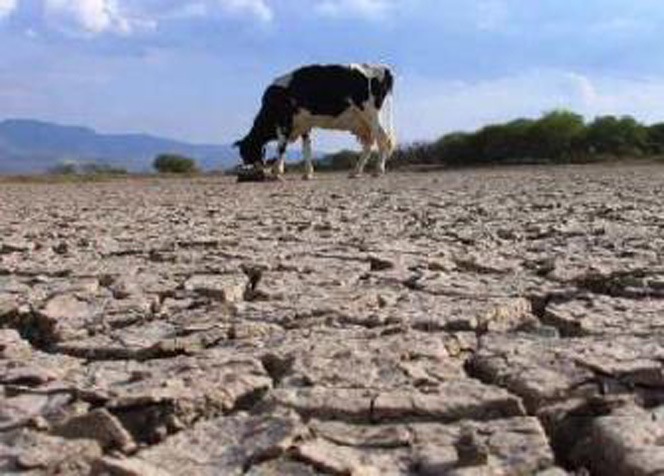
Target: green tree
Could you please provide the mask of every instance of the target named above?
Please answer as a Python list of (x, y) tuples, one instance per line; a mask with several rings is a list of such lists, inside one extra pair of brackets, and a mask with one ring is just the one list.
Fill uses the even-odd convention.
[(648, 149), (650, 153), (659, 154), (664, 153), (664, 123), (660, 123), (651, 125), (647, 128), (648, 136)]
[(77, 163), (73, 161), (63, 161), (54, 166), (49, 169), (49, 174), (60, 175), (75, 175), (78, 171), (77, 167)]
[(157, 156), (153, 163), (153, 167), (160, 173), (176, 173), (180, 174), (193, 173), (197, 172), (197, 166), (195, 160), (178, 154), (165, 153)]
[(349, 150), (343, 150), (336, 153), (326, 155), (319, 160), (320, 168), (331, 170), (346, 170), (354, 167), (359, 157), (357, 152)]
[(390, 163), (397, 165), (428, 164), (436, 163), (438, 160), (434, 152), (431, 144), (426, 142), (417, 142), (398, 146), (390, 159)]
[(112, 165), (103, 163), (91, 162), (80, 164), (79, 169), (80, 173), (88, 175), (125, 175), (128, 173), (126, 169), (122, 167)]
[(478, 158), (476, 156), (477, 153), (476, 146), (473, 140), (473, 135), (462, 132), (455, 132), (446, 135), (435, 141), (429, 149), (422, 147), (422, 151), (428, 151), (432, 152), (434, 160), (437, 163), (452, 165), (461, 165), (471, 163)]
[(577, 149), (581, 148), (586, 131), (583, 116), (566, 110), (554, 110), (544, 115), (532, 124), (528, 136), (529, 147), (534, 157), (558, 161), (571, 159)]
[(483, 163), (500, 162), (512, 158), (520, 158), (524, 151), (519, 148), (515, 142), (517, 132), (516, 128), (508, 124), (498, 124), (484, 127), (474, 134), (470, 142), (474, 155), (474, 161)]
[(589, 125), (586, 138), (586, 142), (593, 151), (600, 154), (610, 155), (618, 157), (632, 155), (641, 155), (646, 151), (649, 137), (648, 129), (630, 116), (617, 117), (609, 115), (607, 116), (598, 117)]

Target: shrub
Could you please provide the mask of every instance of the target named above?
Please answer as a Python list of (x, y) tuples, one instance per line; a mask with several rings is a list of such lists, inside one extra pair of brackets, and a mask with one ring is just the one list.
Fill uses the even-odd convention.
[(588, 127), (586, 138), (587, 144), (592, 148), (595, 153), (614, 156), (618, 157), (630, 155), (640, 155), (646, 151), (648, 140), (648, 130), (633, 118), (629, 116), (618, 117), (609, 115), (596, 118)]
[(68, 160), (57, 164), (48, 170), (49, 173), (55, 175), (124, 175), (128, 173), (126, 169), (120, 167), (102, 163), (92, 162), (81, 162), (72, 160)]
[(165, 153), (167, 154), (161, 154), (156, 157), (153, 163), (153, 167), (160, 173), (173, 173), (178, 174), (195, 173), (198, 169), (195, 160), (178, 154)]
[(78, 173), (77, 163), (73, 162), (68, 161), (62, 162), (50, 168), (48, 171), (49, 174), (58, 175), (74, 175)]
[(603, 116), (597, 118), (589, 125), (586, 140), (589, 145), (596, 153), (610, 155), (617, 157), (628, 155), (639, 155), (645, 151), (648, 140), (648, 130), (642, 125), (637, 122), (633, 117), (627, 116), (620, 117), (612, 116)]
[(570, 159), (576, 150), (580, 147), (585, 134), (585, 124), (582, 116), (566, 110), (556, 110), (546, 114), (538, 120), (533, 123), (529, 133), (530, 139), (530, 146), (533, 156), (542, 159), (550, 159), (556, 161), (566, 161)]
[(125, 175), (129, 173), (125, 168), (111, 165), (107, 164), (91, 162), (92, 163), (85, 163), (80, 165), (79, 168), (80, 173), (91, 175)]
[(317, 168), (324, 170), (345, 170), (350, 169), (355, 166), (360, 154), (356, 152), (348, 150), (343, 150), (336, 153), (326, 155), (317, 161)]
[(474, 132), (465, 133), (459, 132), (448, 134), (433, 142), (423, 142), (408, 144), (399, 147), (392, 159), (393, 165), (418, 164), (464, 165), (544, 162), (581, 162), (606, 159), (612, 157), (629, 157), (664, 153), (664, 122), (647, 127), (630, 116), (605, 116), (594, 119), (590, 124), (586, 124), (582, 116), (568, 110), (554, 110), (543, 115), (537, 120), (519, 119), (506, 123), (488, 125)]
[(660, 154), (664, 153), (664, 123), (657, 123), (659, 124), (654, 124), (648, 127), (648, 146), (649, 152), (656, 154)]

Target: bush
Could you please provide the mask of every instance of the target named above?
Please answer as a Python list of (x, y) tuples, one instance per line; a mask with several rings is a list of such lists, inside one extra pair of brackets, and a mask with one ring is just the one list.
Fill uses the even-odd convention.
[(555, 110), (545, 115), (533, 123), (529, 132), (531, 153), (535, 157), (541, 159), (550, 159), (554, 161), (569, 161), (574, 154), (576, 150), (580, 148), (585, 135), (585, 124), (582, 116), (566, 110)]
[(63, 162), (51, 167), (48, 171), (49, 174), (58, 175), (74, 175), (78, 173), (77, 163), (66, 161), (68, 162)]
[(660, 123), (652, 125), (648, 128), (648, 152), (655, 154), (660, 154), (664, 153), (664, 123)]
[(619, 157), (633, 155), (641, 155), (646, 151), (648, 140), (648, 129), (629, 116), (624, 116), (620, 118), (613, 116), (603, 116), (595, 119), (588, 127), (586, 138), (587, 145), (592, 148), (595, 153)]
[(49, 173), (55, 175), (124, 175), (128, 173), (124, 168), (102, 163), (92, 162), (83, 162), (71, 160), (67, 160), (57, 164), (48, 170)]
[(160, 154), (155, 159), (152, 166), (160, 173), (167, 173), (184, 174), (197, 172), (198, 170), (195, 160), (178, 154)]
[(547, 163), (582, 162), (612, 158), (630, 157), (664, 153), (664, 122), (647, 127), (629, 116), (618, 117), (612, 116), (599, 117), (587, 125), (581, 115), (565, 110), (554, 110), (543, 115), (537, 120), (519, 119), (506, 123), (489, 125), (470, 133), (457, 132), (448, 134), (433, 142), (422, 142), (400, 146), (394, 155), (392, 162), (395, 166), (413, 164), (428, 164), (461, 166), (466, 165), (512, 163)]
[(80, 165), (79, 168), (80, 173), (91, 175), (125, 175), (129, 172), (124, 168), (107, 164), (103, 164), (97, 163), (91, 162), (93, 163), (85, 163)]
[(347, 170), (353, 168), (356, 164), (360, 154), (356, 152), (348, 150), (343, 150), (336, 153), (326, 155), (317, 161), (316, 167), (321, 170)]

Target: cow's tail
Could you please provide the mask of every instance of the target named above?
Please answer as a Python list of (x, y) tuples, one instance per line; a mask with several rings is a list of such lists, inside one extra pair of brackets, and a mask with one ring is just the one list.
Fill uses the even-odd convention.
[(395, 100), (394, 95), (394, 88), (392, 88), (390, 92), (386, 96), (382, 111), (383, 115), (382, 121), (385, 126), (385, 129), (388, 135), (390, 155), (395, 150), (397, 142), (394, 120), (394, 104)]

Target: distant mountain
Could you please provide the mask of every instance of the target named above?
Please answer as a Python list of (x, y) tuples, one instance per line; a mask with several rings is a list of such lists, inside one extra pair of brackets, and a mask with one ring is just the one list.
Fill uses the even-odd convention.
[(163, 153), (178, 153), (195, 159), (202, 170), (224, 169), (232, 167), (240, 161), (234, 147), (226, 145), (195, 144), (142, 134), (101, 134), (90, 128), (74, 126), (65, 126), (47, 122), (25, 119), (0, 120), (0, 173), (17, 173), (42, 172), (66, 161), (83, 162), (92, 162), (125, 168), (130, 171), (149, 171), (156, 155)]

